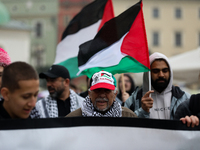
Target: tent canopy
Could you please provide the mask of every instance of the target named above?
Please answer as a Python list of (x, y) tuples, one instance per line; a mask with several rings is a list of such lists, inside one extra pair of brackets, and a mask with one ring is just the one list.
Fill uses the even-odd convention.
[(174, 56), (170, 57), (169, 60), (170, 64), (171, 64), (174, 76), (174, 80), (177, 81), (182, 82), (188, 84), (199, 82), (200, 64), (200, 46), (199, 48)]

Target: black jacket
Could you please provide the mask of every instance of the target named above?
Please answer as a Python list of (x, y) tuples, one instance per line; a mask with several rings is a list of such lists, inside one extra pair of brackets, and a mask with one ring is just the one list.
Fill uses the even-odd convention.
[(1, 99), (0, 102), (0, 119), (11, 119), (11, 117), (10, 116), (4, 108), (3, 105), (4, 99)]
[(195, 94), (197, 95), (191, 95), (190, 99), (180, 104), (176, 111), (174, 119), (178, 119), (178, 120), (183, 117), (188, 116), (195, 115), (200, 118), (200, 94)]

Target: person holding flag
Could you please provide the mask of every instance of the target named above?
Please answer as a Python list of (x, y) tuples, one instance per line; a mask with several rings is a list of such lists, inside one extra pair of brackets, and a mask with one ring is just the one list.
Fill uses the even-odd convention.
[[(133, 79), (132, 79), (131, 75), (127, 74), (122, 74), (119, 79), (118, 82), (118, 89), (119, 93), (117, 95), (118, 100), (123, 107), (126, 100), (127, 99), (128, 99), (130, 95), (131, 95), (135, 88), (135, 84)], [(122, 80), (123, 78), (124, 82)], [(124, 88), (123, 86), (124, 83)]]
[[(143, 86), (144, 87), (140, 88), (137, 87), (130, 97), (127, 99), (124, 106), (134, 111), (138, 117), (144, 118), (161, 119), (174, 119), (174, 117), (177, 107), (183, 102), (189, 99), (190, 98), (190, 94), (181, 90), (178, 86), (176, 86), (172, 85), (173, 81), (173, 72), (167, 57), (160, 53), (156, 52), (151, 55), (150, 54), (151, 73), (151, 77), (149, 80), (149, 76), (147, 72), (144, 73), (143, 78)], [(151, 84), (151, 88), (152, 90), (149, 89), (149, 84)]]
[(102, 71), (95, 73), (92, 77), (90, 81), (90, 87), (88, 91), (89, 95), (90, 96), (87, 96), (83, 102), (82, 107), (74, 111), (67, 115), (67, 117), (71, 117), (80, 116), (87, 117), (91, 116), (96, 117), (138, 117), (129, 109), (121, 106), (121, 104), (115, 100), (117, 94), (116, 81), (116, 80), (112, 74), (106, 71)]

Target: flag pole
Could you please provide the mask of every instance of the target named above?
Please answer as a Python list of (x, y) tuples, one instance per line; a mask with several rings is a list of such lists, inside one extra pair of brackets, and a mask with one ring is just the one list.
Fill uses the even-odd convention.
[(125, 88), (124, 79), (124, 73), (122, 73), (121, 76), (122, 88), (121, 90), (123, 94), (125, 92)]
[[(151, 76), (150, 71), (148, 71), (149, 75), (149, 92), (151, 89)], [(151, 93), (149, 96), (151, 97)]]

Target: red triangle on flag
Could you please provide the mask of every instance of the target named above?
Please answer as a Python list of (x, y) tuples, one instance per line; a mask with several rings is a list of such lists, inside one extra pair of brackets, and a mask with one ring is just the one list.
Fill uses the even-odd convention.
[(108, 21), (114, 17), (114, 13), (113, 8), (112, 0), (108, 0), (104, 9), (104, 11), (101, 23), (100, 24), (98, 30), (99, 31), (104, 24), (104, 23)]
[(150, 68), (149, 56), (147, 40), (146, 35), (144, 20), (143, 16), (142, 7), (142, 2), (141, 4), (141, 9), (134, 21), (127, 35), (124, 37), (123, 42), (121, 46), (121, 52), (126, 54), (132, 57), (142, 64), (149, 68)]

